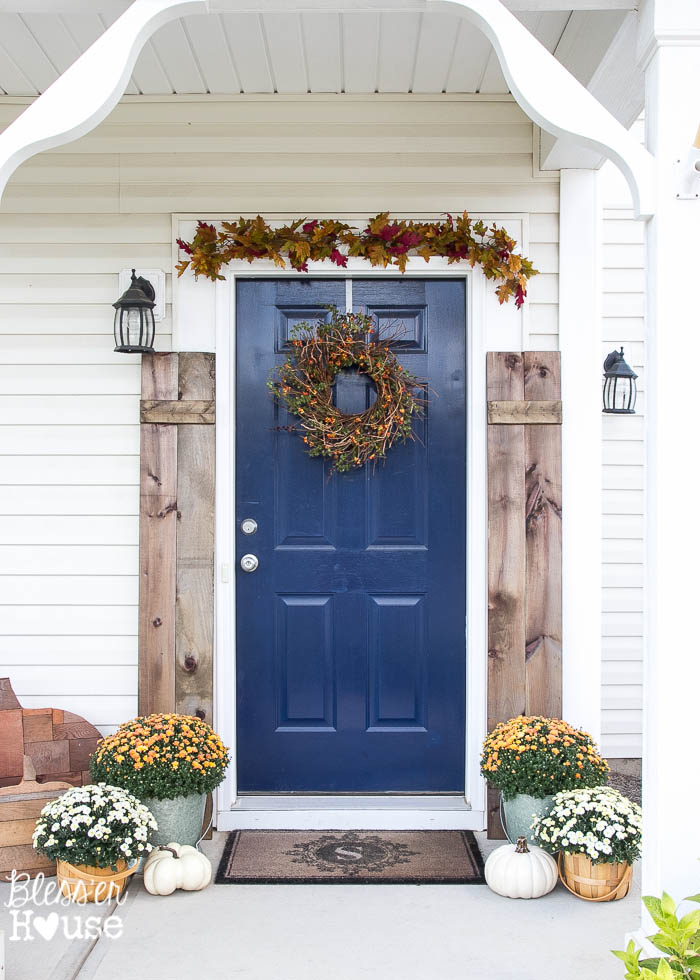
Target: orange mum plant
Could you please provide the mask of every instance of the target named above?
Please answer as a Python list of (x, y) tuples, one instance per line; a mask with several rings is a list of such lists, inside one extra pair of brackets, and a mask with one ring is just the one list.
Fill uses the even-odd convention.
[(481, 772), (494, 787), (501, 790), (505, 800), (520, 794), (542, 797), (575, 788), (596, 786), (606, 783), (609, 770), (608, 764), (600, 755), (596, 744), (587, 732), (574, 728), (562, 720), (535, 716), (531, 717), (519, 716), (500, 724), (489, 733), (484, 741), (481, 763)]
[(90, 762), (90, 770), (93, 781), (124, 787), (140, 799), (145, 798), (169, 799), (189, 794), (210, 792), (221, 782), (230, 760), (229, 752), (213, 729), (197, 717), (174, 714), (154, 714), (144, 717), (138, 717), (122, 725), (117, 731), (100, 742)]

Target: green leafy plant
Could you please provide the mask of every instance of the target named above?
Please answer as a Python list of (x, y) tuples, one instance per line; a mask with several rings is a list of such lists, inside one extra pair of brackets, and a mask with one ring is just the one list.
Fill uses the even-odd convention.
[[(700, 909), (694, 910), (679, 918), (674, 901), (666, 892), (661, 898), (647, 896), (642, 899), (659, 932), (649, 937), (653, 944), (663, 955), (657, 958), (640, 959), (643, 951), (631, 940), (626, 949), (612, 951), (626, 966), (625, 980), (677, 980), (681, 977), (690, 980), (700, 980)], [(690, 897), (686, 900), (700, 905), (700, 894)]]
[(53, 860), (63, 860), (75, 865), (117, 869), (117, 862), (141, 857), (151, 849), (148, 839), (149, 831), (157, 829), (156, 821), (150, 811), (125, 789), (100, 783), (72, 788), (43, 807), (33, 834), (33, 847)]
[(212, 728), (197, 717), (173, 714), (153, 714), (126, 722), (113, 734), (101, 740), (90, 762), (90, 773), (94, 781), (102, 781), (125, 787), (138, 798), (170, 799), (191, 794), (210, 792), (221, 782), (230, 759), (228, 751)]
[(213, 280), (224, 279), (221, 268), (232, 260), (270, 259), (278, 267), (285, 268), (287, 263), (298, 272), (308, 272), (308, 262), (329, 261), (340, 267), (347, 267), (348, 256), (364, 258), (374, 266), (394, 266), (404, 273), (411, 253), (427, 261), (432, 257), (447, 258), (449, 264), (466, 260), (471, 266), (480, 265), (487, 279), (500, 281), (495, 293), (502, 304), (514, 295), (517, 308), (523, 304), (529, 278), (537, 274), (532, 262), (515, 251), (516, 243), (502, 227), (470, 219), (467, 213), (455, 216), (447, 214), (443, 220), (425, 221), (391, 219), (389, 212), (382, 212), (370, 220), (365, 228), (359, 230), (337, 219), (296, 219), (288, 224), (271, 226), (260, 215), (251, 219), (240, 217), (237, 222), (223, 221), (218, 231), (214, 225), (199, 221), (192, 241), (176, 240), (187, 257), (176, 264), (180, 276), (190, 267), (196, 276), (203, 275)]
[(521, 793), (541, 798), (564, 790), (597, 785), (606, 782), (609, 766), (600, 756), (596, 744), (587, 732), (574, 728), (562, 720), (535, 716), (518, 716), (498, 725), (485, 737), (481, 762), (481, 772), (494, 787), (500, 789), (506, 801)]
[[(331, 305), (329, 320), (311, 325), (305, 322), (295, 325), (291, 339), (291, 352), (267, 384), (274, 397), (299, 419), (299, 427), (281, 426), (287, 431), (301, 434), (309, 456), (327, 457), (333, 461), (333, 470), (341, 472), (383, 459), (394, 443), (415, 439), (412, 427), (413, 418), (423, 414), (423, 400), (417, 394), (425, 395), (425, 386), (399, 364), (391, 343), (401, 335), (399, 331), (371, 339), (371, 335), (376, 334), (376, 323), (371, 316), (361, 313), (342, 313)], [(376, 391), (376, 402), (363, 413), (344, 414), (333, 403), (333, 385), (337, 375), (347, 368), (354, 368), (371, 379)]]
[(591, 788), (583, 788), (561, 792), (555, 796), (553, 806), (547, 815), (536, 819), (533, 825), (534, 837), (539, 845), (553, 854), (558, 852), (586, 854), (594, 864), (605, 863), (633, 863), (640, 855), (642, 815), (640, 807), (612, 787), (599, 786)]

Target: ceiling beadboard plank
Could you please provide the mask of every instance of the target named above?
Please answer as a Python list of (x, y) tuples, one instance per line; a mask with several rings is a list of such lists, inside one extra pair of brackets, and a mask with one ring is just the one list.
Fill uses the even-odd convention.
[(230, 14), (221, 14), (222, 21), (242, 91), (246, 93), (272, 93), (274, 88), (261, 29), (259, 16), (255, 13), (242, 13)]
[(240, 92), (240, 83), (235, 71), (226, 40), (223, 33), (220, 20), (213, 16), (192, 16), (183, 19), (183, 26), (188, 36), (201, 73), (209, 93), (218, 94)]
[(305, 70), (301, 31), (300, 14), (294, 13), (262, 14), (263, 31), (265, 35), (277, 92), (285, 94), (290, 93), (305, 93), (309, 89)]
[(150, 41), (144, 46), (137, 60), (133, 73), (133, 79), (141, 93), (148, 95), (173, 94), (174, 89)]
[(12, 57), (39, 92), (45, 91), (58, 76), (58, 72), (37, 40), (19, 15), (7, 13), (0, 13), (0, 36), (5, 49), (12, 53)]
[(177, 94), (205, 94), (207, 89), (181, 22), (177, 19), (161, 27), (152, 38), (152, 44), (161, 64)]
[(491, 50), (491, 46), (487, 38), (479, 31), (472, 27), (463, 19), (459, 24), (457, 37), (454, 52), (447, 79), (446, 91), (450, 93), (476, 93), (484, 73)]
[(458, 24), (457, 19), (443, 14), (430, 12), (423, 15), (419, 37), (412, 91), (418, 93), (443, 92), (446, 86), (450, 61), (454, 46), (455, 35)]
[(68, 31), (59, 15), (45, 14), (25, 14), (23, 18), (24, 22), (55, 68), (61, 73), (65, 72), (82, 53), (81, 49)]
[(379, 37), (379, 13), (361, 12), (359, 13), (344, 13), (342, 17), (343, 65), (346, 93), (371, 93), (376, 91), (377, 81)]
[(389, 93), (401, 92), (405, 93), (410, 91), (413, 75), (420, 22), (420, 14), (409, 12), (381, 15), (381, 35), (379, 55), (378, 91)]
[[(63, 13), (62, 18), (72, 36), (79, 44), (81, 51), (85, 51), (114, 21), (120, 12), (113, 8), (88, 14), (87, 10), (75, 14)], [(134, 95), (142, 93), (132, 76), (126, 87), (125, 94)], [(83, 39), (91, 36), (90, 40)], [(97, 33), (94, 32), (97, 25)]]
[(37, 89), (7, 51), (4, 47), (0, 47), (0, 85), (6, 94), (12, 96), (35, 96), (39, 93)]
[[(79, 53), (86, 51), (104, 32), (106, 28), (106, 24), (98, 14), (84, 13), (73, 14), (66, 13), (58, 15), (63, 28), (72, 40)], [(139, 94), (139, 90), (134, 81), (130, 80), (124, 93), (131, 95)]]
[(302, 13), (302, 29), (310, 91), (315, 92), (341, 92), (343, 87), (340, 35), (340, 18), (337, 13)]
[(499, 61), (494, 50), (492, 48), (478, 91), (483, 94), (506, 93), (509, 91), (509, 87), (502, 72)]
[(79, 48), (81, 52), (87, 50), (104, 32), (106, 28), (105, 23), (97, 13), (62, 13), (60, 17), (63, 25)]

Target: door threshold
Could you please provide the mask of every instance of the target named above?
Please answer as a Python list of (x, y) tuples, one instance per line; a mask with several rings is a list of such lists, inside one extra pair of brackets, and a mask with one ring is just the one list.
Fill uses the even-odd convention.
[(402, 809), (447, 810), (470, 811), (471, 807), (461, 794), (412, 795), (408, 794), (300, 794), (287, 793), (283, 794), (248, 794), (238, 796), (231, 809), (240, 810), (323, 810), (354, 809), (391, 810)]
[(485, 826), (485, 811), (472, 809), (462, 796), (264, 796), (239, 797), (229, 810), (219, 811), (216, 826), (221, 831), (247, 829), (380, 830), (417, 830), (422, 829), (445, 830), (482, 830)]

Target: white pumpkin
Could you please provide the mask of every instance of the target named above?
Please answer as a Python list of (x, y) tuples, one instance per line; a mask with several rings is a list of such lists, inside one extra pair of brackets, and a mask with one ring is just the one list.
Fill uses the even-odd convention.
[(533, 846), (529, 848), (525, 837), (519, 837), (516, 844), (509, 844), (499, 847), (490, 854), (485, 865), (485, 877), (487, 885), (496, 893), (505, 897), (528, 899), (537, 898), (547, 894), (555, 887), (558, 875), (556, 863), (548, 853), (540, 848)]
[(209, 885), (212, 875), (212, 866), (208, 858), (192, 846), (169, 843), (168, 845), (155, 848), (148, 857), (144, 866), (144, 885), (149, 893), (155, 895), (169, 895), (179, 888), (190, 891), (201, 890)]

